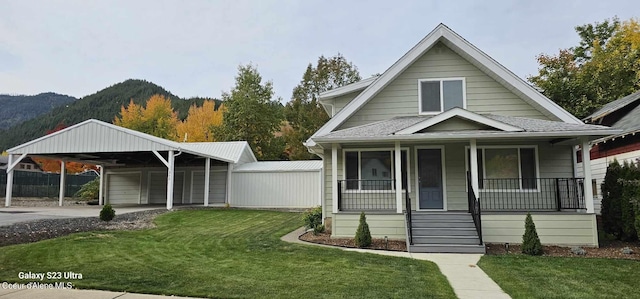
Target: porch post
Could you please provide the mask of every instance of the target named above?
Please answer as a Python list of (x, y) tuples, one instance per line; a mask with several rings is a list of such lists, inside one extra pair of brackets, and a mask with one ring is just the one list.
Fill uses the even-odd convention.
[(332, 175), (331, 179), (332, 185), (332, 213), (338, 213), (338, 191), (339, 193), (338, 186), (338, 160), (337, 162), (338, 156), (338, 144), (332, 144), (332, 156), (331, 162), (332, 164), (331, 169)]
[(470, 163), (471, 181), (471, 185), (476, 198), (477, 199), (478, 199), (479, 193), (479, 187), (478, 182), (479, 174), (478, 176), (477, 151), (477, 144), (475, 139), (471, 139), (470, 142)]
[[(396, 201), (397, 213), (403, 213), (402, 194), (402, 172), (401, 153), (400, 142), (396, 140), (395, 145), (395, 162), (394, 160), (395, 166), (395, 193)], [(407, 207), (408, 210), (412, 207)]]
[(65, 194), (65, 187), (66, 169), (66, 164), (64, 160), (61, 160), (60, 180), (59, 193), (59, 206), (63, 206), (63, 202)]
[(205, 179), (204, 186), (204, 206), (208, 206), (209, 205), (209, 201), (210, 179), (210, 158), (207, 157), (205, 160), (205, 166), (204, 181)]
[(168, 161), (169, 167), (168, 165), (167, 186), (167, 197), (166, 206), (168, 210), (171, 210), (173, 205), (173, 200), (174, 178), (174, 160), (175, 160), (174, 156), (174, 152), (175, 151), (172, 150), (168, 151)]
[(582, 157), (582, 163), (584, 178), (583, 187), (584, 185), (584, 196), (586, 211), (588, 213), (594, 213), (593, 191), (591, 181), (592, 181), (592, 177), (590, 159), (590, 145), (588, 139), (584, 138), (582, 140), (582, 151), (581, 149)]
[(99, 203), (98, 203), (101, 207), (104, 203), (104, 183), (105, 179), (104, 174), (104, 166), (100, 164), (99, 169), (100, 167), (100, 171), (99, 176), (100, 174), (99, 183)]
[(8, 207), (11, 205), (12, 195), (13, 176), (14, 172), (13, 168), (11, 167), (13, 160), (13, 155), (9, 153), (8, 157), (7, 170), (7, 177), (5, 199), (5, 206)]

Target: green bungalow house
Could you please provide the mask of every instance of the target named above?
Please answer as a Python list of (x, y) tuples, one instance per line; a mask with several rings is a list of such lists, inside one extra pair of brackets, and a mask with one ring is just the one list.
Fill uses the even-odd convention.
[[(586, 125), (446, 26), (440, 24), (381, 75), (370, 78), (320, 94), (320, 100), (331, 119), (306, 142), (308, 149), (323, 159), (324, 179), (322, 208), (325, 223), (335, 237), (354, 237), (360, 212), (365, 211), (373, 237), (407, 240), (409, 250), (415, 252), (485, 252), (484, 243), (521, 243), (526, 212), (531, 212), (543, 244), (598, 246), (596, 222), (592, 193), (591, 176), (590, 163), (582, 163), (584, 177), (577, 177), (574, 169), (576, 145), (587, 147), (591, 140), (616, 133), (615, 129), (594, 125)], [(584, 151), (583, 160), (589, 161), (588, 151)]]

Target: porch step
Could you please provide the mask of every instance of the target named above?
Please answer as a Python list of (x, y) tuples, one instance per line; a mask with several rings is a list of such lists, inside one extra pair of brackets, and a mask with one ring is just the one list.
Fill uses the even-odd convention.
[(444, 221), (431, 220), (427, 221), (412, 221), (412, 226), (414, 229), (427, 228), (470, 228), (475, 230), (475, 226), (473, 221)]
[(419, 236), (413, 235), (413, 241), (414, 245), (439, 244), (454, 244), (459, 245), (457, 244), (478, 245), (479, 243), (479, 239), (476, 235), (470, 236), (450, 236), (452, 235), (438, 236), (433, 235), (427, 236)]
[(411, 225), (412, 229), (413, 243), (410, 247), (410, 252), (457, 253), (484, 253), (485, 249), (484, 245), (479, 245), (480, 242), (470, 213), (465, 212), (412, 212), (412, 217)]
[(415, 253), (479, 253), (483, 254), (486, 253), (484, 245), (470, 245), (438, 244), (430, 244), (426, 245), (410, 245), (410, 252)]
[(472, 227), (445, 227), (447, 228), (439, 227), (435, 227), (419, 228), (413, 227), (413, 237), (419, 236), (423, 236), (427, 237), (432, 236), (478, 236), (475, 228), (472, 223)]

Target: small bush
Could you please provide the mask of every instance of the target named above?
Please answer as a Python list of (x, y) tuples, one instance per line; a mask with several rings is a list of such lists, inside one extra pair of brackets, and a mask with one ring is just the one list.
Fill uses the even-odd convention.
[(111, 221), (115, 216), (115, 211), (110, 204), (106, 204), (102, 209), (99, 216), (102, 221)]
[(78, 197), (83, 199), (86, 200), (98, 199), (99, 193), (100, 180), (99, 177), (98, 177), (93, 180), (83, 185), (79, 191), (74, 194), (74, 197)]
[(541, 243), (536, 230), (535, 225), (533, 221), (530, 213), (527, 213), (525, 221), (525, 232), (523, 236), (522, 249), (522, 253), (530, 255), (541, 255), (543, 252)]
[(321, 206), (317, 206), (317, 207), (312, 208), (305, 211), (302, 217), (306, 228), (311, 229), (315, 229), (317, 226), (322, 225), (322, 210)]
[(316, 225), (313, 229), (314, 236), (315, 235), (317, 235), (324, 232), (325, 230), (325, 226), (321, 224), (320, 225)]
[(356, 232), (355, 239), (355, 245), (360, 248), (368, 247), (371, 245), (372, 241), (371, 233), (370, 232), (369, 227), (366, 221), (366, 217), (364, 212), (362, 212), (360, 216), (359, 223), (359, 225)]

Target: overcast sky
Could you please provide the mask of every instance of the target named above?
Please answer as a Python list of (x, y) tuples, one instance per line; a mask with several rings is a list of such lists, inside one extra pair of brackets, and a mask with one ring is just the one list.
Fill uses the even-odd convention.
[(383, 72), (436, 26), (442, 22), (521, 77), (537, 73), (536, 54), (555, 53), (560, 49), (575, 45), (579, 40), (574, 30), (574, 26), (599, 21), (616, 16), (623, 20), (640, 16), (640, 0), (620, 1), (603, 0), (589, 1), (347, 1), (236, 1), (139, 1), (44, 1), (0, 0), (0, 93), (19, 94), (35, 94), (49, 91), (81, 97), (130, 78), (145, 79), (160, 85), (180, 97), (202, 96), (219, 98), (222, 92), (232, 89), (239, 64), (254, 63), (265, 80), (273, 81), (276, 95), (288, 101), (294, 86), (299, 82), (308, 63), (314, 63), (320, 55), (331, 56), (339, 52), (356, 65), (363, 77)]

